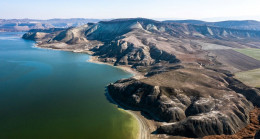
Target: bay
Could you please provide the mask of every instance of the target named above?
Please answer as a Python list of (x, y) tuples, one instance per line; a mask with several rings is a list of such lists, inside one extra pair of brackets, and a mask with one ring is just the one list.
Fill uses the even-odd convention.
[(132, 75), (120, 69), (111, 66), (86, 62), (90, 56), (86, 54), (36, 48), (34, 46), (36, 42), (21, 39), (22, 33), (1, 32), (0, 35), (0, 138), (7, 139), (94, 139), (98, 138), (103, 139), (128, 139), (135, 138), (138, 131), (138, 122), (134, 117), (123, 111), (118, 109), (117, 106), (108, 101), (105, 94), (106, 85), (119, 79), (132, 77)]

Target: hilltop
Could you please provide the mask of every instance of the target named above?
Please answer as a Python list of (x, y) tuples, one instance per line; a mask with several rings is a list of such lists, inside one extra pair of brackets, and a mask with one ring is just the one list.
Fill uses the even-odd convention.
[(156, 130), (151, 132), (178, 136), (195, 137), (201, 137), (209, 135), (230, 134), (234, 134), (246, 126), (249, 122), (249, 113), (255, 106), (259, 107), (260, 97), (260, 93), (259, 89), (246, 86), (241, 82), (233, 78), (233, 73), (253, 69), (260, 68), (260, 61), (244, 55), (233, 50), (235, 48), (260, 48), (260, 31), (254, 30), (247, 30), (216, 26), (168, 22), (161, 22), (149, 19), (139, 18), (117, 19), (109, 21), (101, 21), (97, 23), (90, 23), (77, 27), (42, 30), (32, 30), (25, 34), (23, 38), (37, 41), (37, 47), (48, 48), (88, 53), (95, 57), (98, 61), (107, 63), (117, 66), (125, 66), (137, 71), (145, 77), (137, 80), (133, 78), (120, 80), (108, 86), (108, 92), (117, 103), (127, 108), (140, 111), (144, 113), (148, 119), (152, 119), (156, 123)]

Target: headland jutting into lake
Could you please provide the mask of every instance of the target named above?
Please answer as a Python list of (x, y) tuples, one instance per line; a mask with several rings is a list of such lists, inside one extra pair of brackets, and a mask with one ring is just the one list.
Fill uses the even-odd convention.
[[(243, 30), (218, 26), (177, 23), (173, 21), (162, 22), (148, 19), (138, 18), (132, 19), (117, 19), (109, 21), (103, 21), (96, 23), (89, 23), (82, 26), (65, 29), (32, 30), (25, 34), (23, 38), (37, 41), (39, 47), (90, 53), (94, 56), (96, 60), (118, 66), (129, 67), (140, 73), (139, 78), (131, 78), (119, 80), (114, 83), (109, 84), (107, 88), (108, 92), (115, 102), (124, 108), (138, 111), (153, 125), (150, 129), (151, 136), (161, 138), (169, 136), (200, 137), (223, 134), (228, 135), (235, 135), (242, 129), (246, 129), (250, 122), (250, 111), (260, 106), (260, 89), (249, 86), (234, 78), (234, 73), (260, 68), (260, 61), (236, 51), (234, 49), (242, 49), (259, 48), (260, 44), (259, 40), (260, 36), (259, 31), (253, 30)], [(257, 128), (252, 131), (255, 133)]]

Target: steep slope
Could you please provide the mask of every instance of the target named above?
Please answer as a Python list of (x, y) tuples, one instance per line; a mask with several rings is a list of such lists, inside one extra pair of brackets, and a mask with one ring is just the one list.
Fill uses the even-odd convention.
[[(185, 68), (163, 73), (147, 78), (141, 80), (129, 79), (120, 80), (115, 83), (108, 86), (108, 90), (111, 96), (119, 103), (134, 109), (140, 110), (145, 112), (155, 119), (162, 122), (169, 122), (166, 124), (162, 123), (160, 127), (158, 128), (157, 133), (164, 133), (174, 135), (190, 137), (201, 137), (209, 135), (222, 134), (234, 134), (242, 128), (246, 126), (249, 121), (249, 112), (253, 109), (253, 105), (242, 95), (237, 93), (229, 88), (228, 78), (233, 78), (221, 73), (219, 73), (209, 70), (195, 68)], [(259, 99), (255, 101), (260, 101)]]
[[(93, 51), (95, 56), (98, 56), (100, 61), (110, 62), (115, 65), (130, 65), (134, 67), (141, 66), (147, 66), (165, 62), (173, 63), (177, 63), (181, 60), (182, 61), (193, 58), (197, 62), (196, 60), (205, 61), (209, 60), (207, 59), (201, 50), (201, 46), (198, 42), (207, 41), (216, 43), (220, 42), (228, 47), (236, 47), (241, 48), (249, 46), (251, 47), (255, 47), (259, 46), (260, 31), (247, 31), (207, 26), (178, 24), (176, 23), (163, 23), (158, 21), (147, 19), (138, 18), (136, 19), (120, 19), (109, 21), (103, 21), (96, 24), (87, 24), (83, 26), (56, 31), (49, 33), (43, 30), (43, 31), (34, 30), (24, 35), (25, 40), (35, 38), (35, 40), (41, 41), (41, 47), (53, 47), (53, 43), (63, 43), (62, 48), (66, 47), (67, 44), (71, 45), (74, 44), (82, 45), (77, 47), (77, 49)], [(42, 32), (45, 34), (39, 35), (40, 34), (35, 35), (36, 32), (40, 33)], [(248, 44), (248, 40), (256, 42)], [(72, 47), (67, 46), (68, 49), (76, 49)], [(229, 44), (231, 40), (234, 44)], [(193, 39), (195, 43), (192, 42)], [(186, 55), (190, 53), (191, 55)], [(31, 37), (36, 36), (38, 37)], [(41, 37), (46, 36), (48, 37)]]
[(51, 38), (55, 36), (60, 33), (60, 32), (66, 30), (62, 28), (52, 28), (50, 29), (37, 29), (29, 30), (31, 31), (23, 35), (23, 38), (30, 40), (39, 41), (47, 41)]
[[(222, 53), (213, 54), (211, 50), (220, 49), (219, 51), (235, 48), (258, 48), (260, 45), (260, 31), (242, 30), (202, 25), (198, 25), (174, 23), (166, 23), (148, 19), (138, 18), (133, 19), (118, 19), (110, 21), (104, 21), (97, 23), (91, 23), (78, 27), (74, 27), (65, 29), (43, 30), (33, 30), (25, 34), (23, 38), (38, 41), (37, 47), (49, 48), (91, 53), (98, 61), (110, 63), (116, 66), (121, 65), (128, 66), (135, 69), (147, 77), (143, 79), (127, 79), (118, 81), (108, 86), (109, 94), (120, 104), (128, 108), (141, 111), (148, 115), (160, 125), (156, 131), (158, 133), (191, 137), (201, 137), (209, 135), (224, 134), (234, 134), (248, 124), (249, 114), (254, 105), (259, 107), (259, 99), (260, 93), (258, 89), (247, 87), (242, 83), (234, 79), (227, 69), (233, 69), (232, 64), (225, 64), (228, 60), (220, 61), (218, 58)], [(243, 70), (243, 67), (237, 70)]]

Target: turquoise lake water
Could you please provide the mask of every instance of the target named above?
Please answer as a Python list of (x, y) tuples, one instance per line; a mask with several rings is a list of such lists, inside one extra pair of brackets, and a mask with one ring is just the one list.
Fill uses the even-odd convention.
[(91, 63), (86, 62), (90, 57), (86, 54), (35, 48), (33, 47), (35, 42), (21, 39), (22, 33), (0, 33), (0, 139), (93, 139), (97, 138), (104, 139), (122, 139), (135, 138), (135, 130), (137, 123), (134, 118), (122, 110), (118, 110), (117, 106), (109, 102), (105, 95), (105, 87), (110, 83), (122, 78), (127, 78), (132, 75), (120, 69), (111, 66)]

